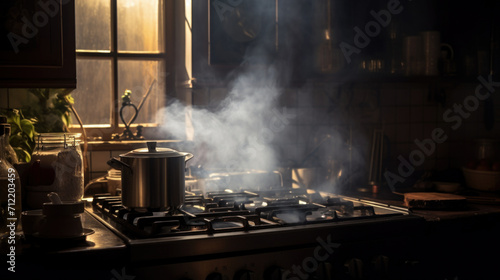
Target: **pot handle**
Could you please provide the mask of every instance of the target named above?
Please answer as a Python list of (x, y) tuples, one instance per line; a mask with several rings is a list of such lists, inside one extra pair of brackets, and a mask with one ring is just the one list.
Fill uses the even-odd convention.
[(186, 162), (194, 157), (194, 155), (190, 153), (185, 153), (185, 162)]
[(121, 161), (116, 158), (112, 158), (106, 162), (110, 166), (115, 169), (121, 170), (123, 172), (128, 172), (132, 173), (132, 168), (127, 164)]

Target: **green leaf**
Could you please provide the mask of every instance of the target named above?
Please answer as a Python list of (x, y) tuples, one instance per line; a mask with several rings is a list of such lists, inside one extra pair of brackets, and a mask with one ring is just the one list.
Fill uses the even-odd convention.
[(35, 129), (34, 125), (28, 120), (24, 119), (22, 120), (21, 121), (21, 126), (22, 130), (29, 138), (33, 138), (34, 137)]
[(19, 113), (17, 112), (13, 112), (13, 114), (8, 118), (8, 122), (12, 125), (11, 126), (12, 133), (14, 133), (22, 130), (21, 126), (20, 117)]
[(13, 148), (16, 153), (19, 160), (23, 162), (30, 162), (31, 160), (31, 155), (25, 150), (21, 148)]
[(24, 142), (25, 144), (25, 139), (19, 134), (15, 134), (17, 135), (11, 135), (10, 140), (9, 138), (9, 143), (10, 143), (12, 147), (20, 147)]

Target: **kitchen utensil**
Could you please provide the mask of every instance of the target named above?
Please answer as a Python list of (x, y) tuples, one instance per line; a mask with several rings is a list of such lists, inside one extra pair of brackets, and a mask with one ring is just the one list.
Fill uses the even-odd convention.
[(441, 70), (443, 75), (447, 76), (451, 76), (456, 74), (456, 67), (454, 59), (454, 51), (452, 46), (446, 43), (442, 43), (440, 46), (441, 56), (442, 70)]
[(466, 207), (467, 200), (465, 197), (457, 195), (433, 192), (414, 192), (410, 193), (404, 193), (404, 199), (405, 205), (409, 208), (419, 209), (442, 210), (449, 210), (462, 209)]
[(291, 168), (291, 173), (292, 187), (295, 188), (314, 188), (318, 186), (323, 180), (320, 181), (319, 177), (320, 168), (293, 168), (292, 170)]
[(415, 75), (419, 75), (423, 74), (423, 68), (424, 64), (422, 46), (422, 37), (419, 35), (415, 35), (411, 36), (406, 36), (403, 41), (403, 67), (406, 75), (409, 76)]
[(114, 158), (110, 159), (108, 163), (111, 167), (121, 170), (122, 194), (122, 201), (124, 206), (128, 208), (136, 208), (167, 209), (174, 210), (181, 206), (184, 202), (185, 184), (185, 162), (193, 157), (191, 153), (180, 152), (167, 148), (156, 148), (157, 142), (147, 142), (147, 148), (137, 149), (120, 155), (120, 159)]
[(21, 214), (21, 220), (22, 228), (24, 235), (31, 235), (38, 231), (39, 229), (40, 223), (43, 217), (42, 209), (37, 209), (35, 210), (31, 210), (23, 211)]
[[(40, 223), (39, 237), (50, 238), (67, 238), (78, 237), (82, 235), (83, 231), (81, 219), (81, 215), (84, 211), (84, 202), (80, 201), (79, 202), (69, 201), (58, 201), (62, 203), (55, 203), (51, 202), (43, 204), (43, 217)], [(58, 200), (52, 194), (53, 199)]]
[(373, 185), (380, 184), (382, 177), (383, 160), (384, 150), (384, 133), (382, 129), (375, 129), (373, 133), (372, 145), (371, 154), (370, 164), (369, 177), (369, 184)]
[(48, 196), (50, 200), (53, 204), (62, 204), (62, 202), (58, 194), (54, 192), (52, 192), (48, 194)]

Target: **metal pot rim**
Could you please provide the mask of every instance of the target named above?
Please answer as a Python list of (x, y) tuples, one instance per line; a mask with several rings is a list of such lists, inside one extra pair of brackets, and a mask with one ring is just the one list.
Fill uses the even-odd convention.
[(190, 159), (194, 156), (191, 153), (181, 152), (168, 148), (156, 147), (157, 143), (155, 142), (147, 142), (147, 148), (142, 148), (136, 149), (120, 155), (121, 158), (173, 158), (186, 157), (185, 161)]
[(150, 151), (146, 148), (139, 148), (120, 155), (120, 157), (131, 158), (167, 158), (184, 157), (192, 154), (184, 152), (179, 152), (175, 150), (167, 148), (157, 148), (156, 151), (152, 152)]

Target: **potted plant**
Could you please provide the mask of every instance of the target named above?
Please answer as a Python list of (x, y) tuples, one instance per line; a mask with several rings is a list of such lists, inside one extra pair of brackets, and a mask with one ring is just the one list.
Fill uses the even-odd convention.
[(71, 97), (70, 93), (73, 89), (51, 89), (34, 88), (27, 90), (36, 98), (28, 104), (24, 110), (26, 116), (36, 119), (35, 127), (37, 132), (41, 133), (56, 132), (69, 132), (68, 128), (71, 123), (71, 107), (74, 103), (74, 99)]
[(8, 121), (11, 125), (11, 135), (9, 141), (16, 153), (20, 162), (30, 162), (32, 154), (36, 145), (36, 137), (37, 133), (61, 132), (69, 132), (68, 128), (71, 123), (71, 107), (74, 101), (70, 94), (71, 89), (48, 89), (34, 88), (28, 90), (32, 95), (21, 109), (12, 109), (4, 110), (3, 114), (7, 115)]
[(26, 118), (23, 114), (21, 110), (11, 109), (4, 112), (7, 117), (7, 121), (11, 126), (11, 132), (9, 140), (10, 145), (12, 146), (18, 158), (19, 162), (27, 163), (31, 161), (31, 156), (35, 148), (36, 144), (36, 133), (34, 124), (37, 120), (30, 118)]

